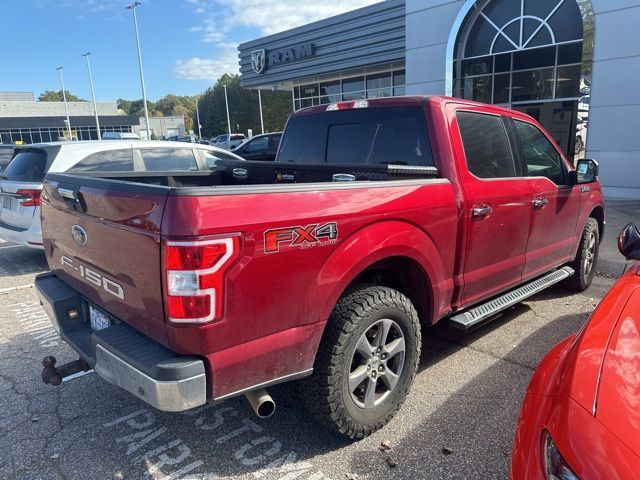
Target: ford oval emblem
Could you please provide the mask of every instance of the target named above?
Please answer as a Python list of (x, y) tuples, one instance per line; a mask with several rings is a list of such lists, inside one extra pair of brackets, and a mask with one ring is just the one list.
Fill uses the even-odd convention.
[(80, 226), (78, 225), (73, 225), (71, 228), (73, 238), (76, 243), (81, 246), (86, 244), (88, 239), (86, 231)]

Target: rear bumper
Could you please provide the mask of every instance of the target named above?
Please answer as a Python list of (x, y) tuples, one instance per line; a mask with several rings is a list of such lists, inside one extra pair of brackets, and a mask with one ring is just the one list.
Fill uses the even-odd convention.
[(39, 218), (34, 216), (32, 224), (28, 229), (17, 228), (0, 221), (0, 238), (21, 245), (33, 248), (43, 249), (42, 239), (41, 224)]
[[(113, 318), (114, 324), (104, 330), (91, 331), (88, 318), (88, 302), (76, 291), (52, 273), (36, 276), (35, 284), (40, 301), (59, 334), (101, 378), (120, 387), (158, 409), (164, 411), (183, 411), (205, 404), (207, 396), (206, 386), (207, 382), (203, 361), (197, 357), (178, 355), (127, 325)], [(69, 318), (68, 311), (77, 308), (81, 315), (75, 319)]]

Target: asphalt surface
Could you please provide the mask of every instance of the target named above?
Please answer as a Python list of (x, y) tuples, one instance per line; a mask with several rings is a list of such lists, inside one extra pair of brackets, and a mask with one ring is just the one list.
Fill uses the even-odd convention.
[[(524, 391), (535, 368), (546, 352), (561, 339), (579, 330), (599, 300), (623, 270), (623, 263), (613, 255), (613, 234), (609, 233), (604, 246), (607, 271), (597, 276), (587, 293), (572, 295), (558, 285), (517, 306), (489, 324), (467, 335), (457, 334), (442, 326), (424, 332), (425, 340), (420, 369), (410, 394), (400, 413), (387, 427), (363, 441), (352, 443), (326, 432), (310, 419), (296, 399), (294, 386), (285, 385), (270, 390), (278, 406), (274, 416), (266, 420), (257, 419), (243, 397), (180, 414), (156, 412), (134, 397), (91, 374), (56, 387), (44, 385), (40, 378), (40, 360), (47, 355), (55, 355), (61, 363), (77, 359), (72, 350), (58, 339), (39, 303), (32, 285), (34, 275), (48, 268), (41, 252), (0, 242), (0, 478), (33, 479), (306, 479), (317, 480), (401, 478), (414, 479), (507, 478), (514, 431)], [(639, 210), (637, 204), (620, 207), (619, 224)], [(378, 447), (386, 440), (392, 449), (383, 453)]]

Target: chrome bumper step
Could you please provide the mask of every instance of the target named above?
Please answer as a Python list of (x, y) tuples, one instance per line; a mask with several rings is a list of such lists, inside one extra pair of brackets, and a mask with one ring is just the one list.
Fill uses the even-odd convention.
[(545, 289), (566, 279), (576, 273), (571, 267), (564, 267), (557, 270), (502, 295), (478, 306), (457, 314), (449, 319), (449, 324), (456, 329), (467, 330), (514, 305), (536, 294)]

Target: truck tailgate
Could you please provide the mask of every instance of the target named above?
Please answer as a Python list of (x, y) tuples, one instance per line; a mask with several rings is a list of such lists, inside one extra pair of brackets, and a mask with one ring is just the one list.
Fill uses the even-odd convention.
[(167, 344), (162, 295), (161, 275), (160, 226), (169, 188), (121, 182), (115, 182), (70, 175), (50, 175), (44, 185), (42, 199), (42, 226), (44, 246), (50, 269), (59, 277), (107, 313), (127, 323), (161, 343)]

